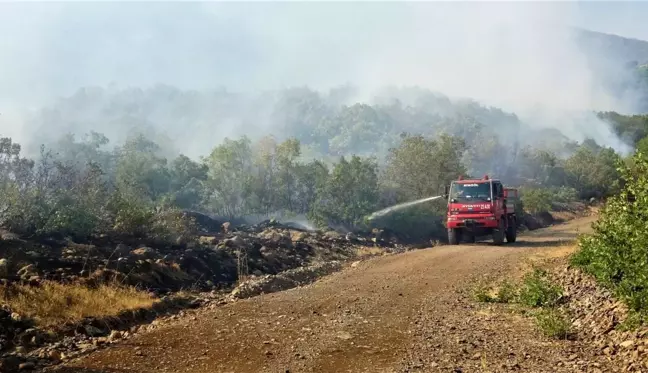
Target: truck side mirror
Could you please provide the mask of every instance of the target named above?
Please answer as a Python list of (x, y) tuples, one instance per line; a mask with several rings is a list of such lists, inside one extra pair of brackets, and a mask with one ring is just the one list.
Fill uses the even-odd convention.
[(448, 197), (449, 193), (449, 187), (446, 185), (444, 185), (444, 192), (443, 196), (446, 198)]

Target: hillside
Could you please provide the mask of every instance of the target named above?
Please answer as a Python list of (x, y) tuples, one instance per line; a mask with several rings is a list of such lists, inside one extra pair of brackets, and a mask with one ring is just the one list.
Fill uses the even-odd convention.
[(577, 42), (585, 52), (594, 55), (607, 57), (608, 61), (619, 61), (641, 65), (648, 63), (648, 41), (591, 31), (578, 28), (575, 32)]

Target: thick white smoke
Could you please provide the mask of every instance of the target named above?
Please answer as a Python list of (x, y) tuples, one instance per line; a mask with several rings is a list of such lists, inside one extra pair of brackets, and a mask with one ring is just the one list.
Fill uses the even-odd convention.
[[(251, 92), (293, 86), (308, 85), (317, 89), (326, 89), (350, 82), (362, 88), (357, 100), (369, 100), (375, 90), (386, 85), (417, 85), (457, 97), (470, 97), (515, 113), (533, 126), (557, 128), (577, 141), (589, 137), (624, 152), (628, 148), (612, 135), (607, 124), (586, 113), (596, 110), (633, 111), (636, 99), (631, 91), (613, 92), (602, 83), (620, 73), (615, 69), (594, 69), (599, 58), (614, 67), (609, 51), (585, 55), (575, 39), (571, 26), (597, 26), (583, 4), (522, 2), (330, 3), (182, 3), (0, 3), (0, 10), (0, 72), (0, 112), (13, 113), (0, 116), (0, 133), (19, 135), (23, 109), (50, 103), (58, 96), (71, 94), (81, 86), (116, 84), (121, 87), (146, 86), (163, 83), (186, 89), (211, 89), (220, 87)], [(183, 138), (177, 148), (202, 146), (206, 133), (197, 133), (194, 139)], [(627, 12), (627, 17), (617, 14), (617, 24), (641, 21)], [(231, 133), (227, 122), (219, 123), (219, 137)]]

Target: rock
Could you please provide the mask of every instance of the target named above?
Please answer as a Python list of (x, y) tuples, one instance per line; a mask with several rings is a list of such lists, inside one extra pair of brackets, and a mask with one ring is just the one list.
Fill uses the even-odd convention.
[(5, 278), (9, 276), (9, 263), (7, 259), (5, 258), (1, 258), (0, 261), (0, 278)]
[(91, 325), (86, 325), (84, 328), (87, 335), (92, 336), (90, 337), (95, 337), (104, 335), (105, 333), (104, 331), (98, 328)]
[(31, 328), (24, 331), (19, 337), (20, 344), (23, 346), (40, 346), (44, 341), (44, 337), (43, 333), (39, 330), (34, 328)]
[(338, 233), (334, 231), (328, 231), (323, 235), (327, 238), (330, 239), (340, 239), (341, 237), (342, 236)]
[(356, 268), (361, 262), (362, 261), (356, 261), (352, 263), (351, 266), (352, 268)]
[(131, 251), (132, 256), (133, 255), (138, 256), (148, 259), (156, 259), (160, 257), (159, 253), (155, 250), (149, 247), (142, 247)]
[(55, 362), (58, 362), (62, 360), (62, 355), (59, 351), (53, 350), (52, 350), (47, 353), (47, 358)]
[(124, 244), (118, 244), (115, 249), (113, 255), (113, 256), (118, 257), (122, 257), (126, 256), (130, 253), (132, 249), (128, 246)]
[(20, 236), (17, 234), (3, 230), (3, 231), (0, 232), (0, 237), (2, 240), (9, 241), (15, 241), (20, 239)]
[(236, 236), (227, 239), (223, 241), (226, 246), (232, 248), (239, 248), (244, 246), (245, 242), (240, 236), (236, 235)]
[(228, 233), (229, 232), (231, 223), (229, 222), (224, 222), (221, 226), (222, 230), (224, 233)]
[(20, 363), (20, 360), (15, 356), (8, 355), (10, 356), (1, 357), (0, 360), (0, 372), (6, 372), (8, 373), (17, 371)]
[(215, 238), (217, 237), (209, 236), (200, 236), (198, 241), (199, 241), (200, 244), (205, 245), (214, 245), (218, 243), (218, 240)]
[(288, 247), (292, 247), (292, 239), (286, 235), (274, 230), (270, 229), (263, 232), (261, 236), (263, 240), (270, 244), (270, 246), (276, 247), (283, 246)]
[(308, 238), (309, 237), (308, 233), (304, 232), (296, 231), (291, 231), (291, 241), (294, 243), (301, 242)]
[(631, 347), (636, 343), (632, 340), (627, 340), (625, 341), (620, 343), (620, 346), (624, 348), (629, 348)]
[(342, 331), (337, 333), (337, 337), (343, 340), (349, 340), (353, 338), (351, 334), (347, 332)]
[(32, 370), (36, 368), (35, 364), (32, 362), (26, 362), (19, 364), (19, 365), (18, 369), (21, 370), (25, 371), (28, 370)]
[(108, 337), (108, 342), (114, 342), (122, 338), (122, 334), (121, 332), (117, 330), (113, 330)]

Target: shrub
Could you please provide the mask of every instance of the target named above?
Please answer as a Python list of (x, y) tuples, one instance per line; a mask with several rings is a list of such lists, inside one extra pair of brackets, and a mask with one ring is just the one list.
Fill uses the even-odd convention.
[(571, 323), (569, 319), (557, 309), (553, 308), (543, 309), (535, 315), (537, 326), (546, 336), (557, 339), (568, 339), (572, 337)]
[(187, 216), (179, 210), (175, 209), (167, 209), (159, 212), (153, 216), (149, 232), (149, 236), (154, 239), (169, 243), (182, 244), (196, 238), (197, 230), (197, 225), (194, 219)]
[(578, 191), (573, 188), (565, 186), (559, 186), (561, 187), (551, 188), (551, 192), (553, 195), (552, 200), (555, 202), (564, 203), (568, 203), (573, 202), (578, 200)]
[(619, 195), (610, 198), (601, 212), (597, 221), (593, 226), (595, 231), (591, 235), (581, 237), (579, 244), (581, 249), (572, 258), (572, 263), (582, 268), (596, 277), (599, 281), (615, 290), (619, 297), (625, 301), (633, 311), (644, 312), (648, 310), (648, 240), (648, 226), (645, 221), (648, 216), (648, 161), (641, 153), (637, 153), (629, 164), (619, 166), (624, 187)]
[(509, 303), (515, 300), (517, 296), (517, 290), (515, 286), (511, 282), (507, 281), (503, 281), (500, 285), (497, 292), (497, 301), (501, 303)]
[(520, 302), (525, 305), (532, 307), (552, 307), (556, 305), (560, 299), (562, 295), (561, 289), (557, 286), (551, 283), (544, 271), (536, 269), (531, 273), (526, 275), (521, 286), (519, 296)]
[(523, 188), (520, 192), (521, 196), (521, 200), (524, 206), (527, 211), (533, 214), (537, 214), (549, 211), (551, 208), (551, 202), (553, 201), (553, 197), (549, 189), (541, 188)]
[(484, 303), (488, 303), (493, 302), (497, 299), (491, 296), (489, 287), (482, 285), (480, 285), (474, 289), (473, 293), (473, 297), (476, 301)]

